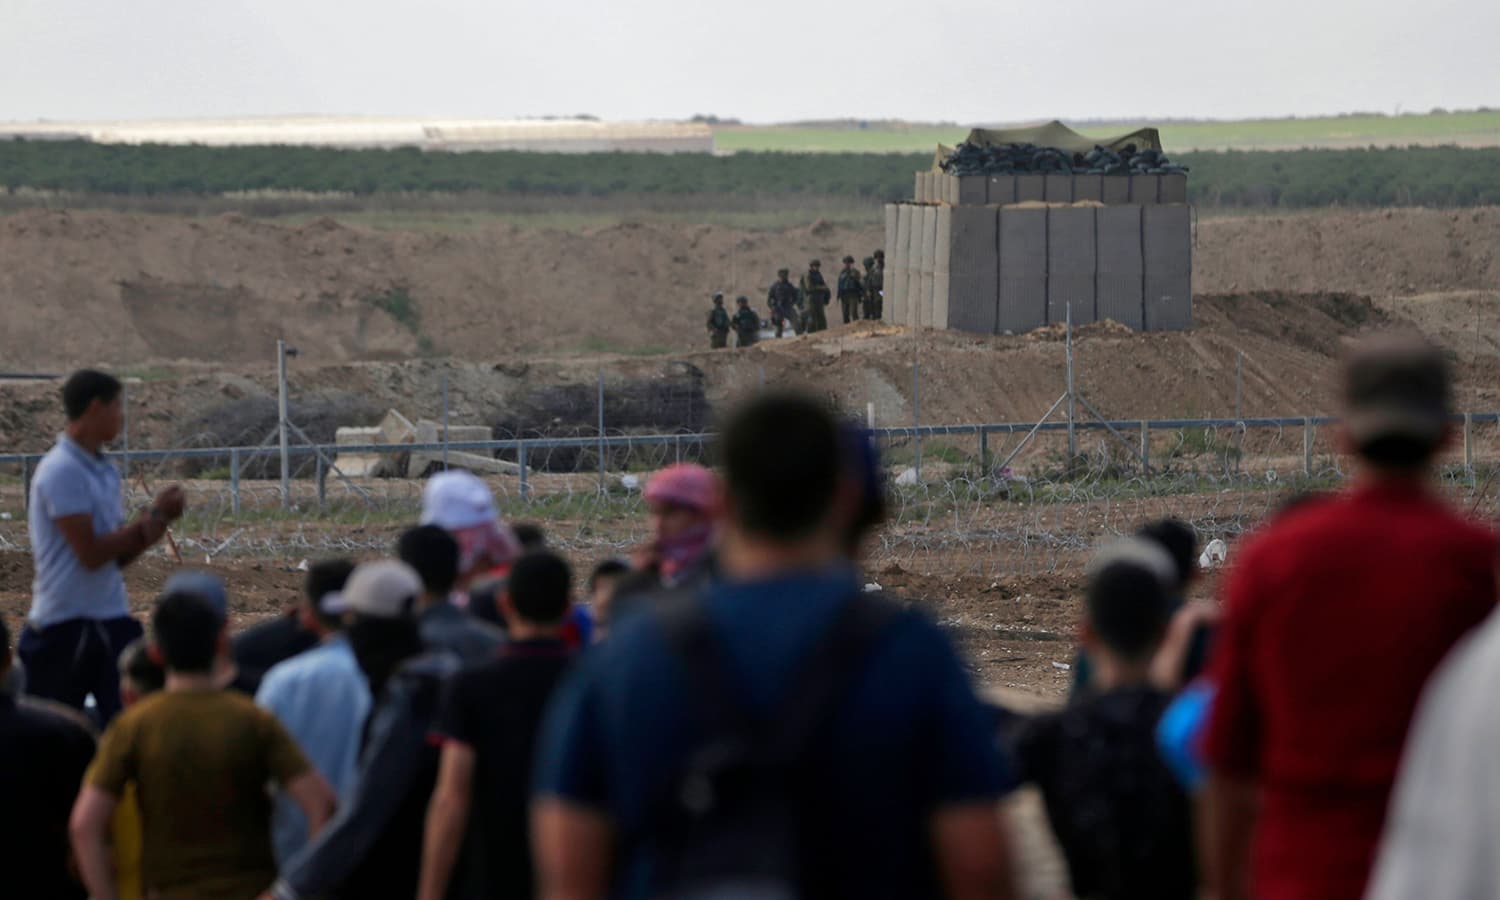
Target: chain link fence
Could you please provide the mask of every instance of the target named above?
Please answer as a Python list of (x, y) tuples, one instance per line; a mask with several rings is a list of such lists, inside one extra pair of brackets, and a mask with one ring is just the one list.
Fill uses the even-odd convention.
[[(1076, 570), (1099, 543), (1158, 517), (1175, 516), (1191, 524), (1203, 540), (1241, 535), (1302, 494), (1337, 488), (1350, 473), (1348, 460), (1337, 452), (1334, 422), (1323, 417), (1243, 420), (1092, 421), (895, 428), (875, 430), (890, 488), (890, 517), (871, 548), (876, 573), (891, 566), (926, 575), (987, 578)], [(395, 445), (302, 445), (289, 448), (289, 494), (282, 497), (276, 448), (194, 448), (114, 454), (126, 477), (126, 509), (139, 509), (162, 484), (181, 480), (189, 490), (190, 511), (174, 530), (177, 547), (188, 563), (228, 557), (292, 560), (330, 553), (368, 554), (388, 550), (397, 534), (417, 519), (424, 475), (445, 466), (482, 468), (506, 518), (539, 524), (552, 544), (583, 562), (624, 553), (646, 538), (646, 517), (640, 491), (651, 472), (677, 461), (711, 461), (714, 434), (580, 434), (570, 437)], [(1440, 464), (1442, 487), (1451, 500), (1478, 515), (1494, 515), (1500, 493), (1500, 414), (1455, 416), (1453, 445)], [(0, 549), (25, 550), (25, 487), (40, 455), (0, 455)], [(410, 477), (355, 478), (343, 473), (352, 460), (382, 458)]]

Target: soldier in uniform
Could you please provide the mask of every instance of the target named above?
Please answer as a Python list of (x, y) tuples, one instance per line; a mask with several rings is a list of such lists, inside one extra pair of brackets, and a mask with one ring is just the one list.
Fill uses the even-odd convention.
[(876, 250), (874, 255), (865, 261), (866, 274), (865, 281), (866, 296), (865, 305), (865, 318), (872, 320), (880, 320), (883, 315), (883, 291), (884, 257), (883, 250)]
[(842, 306), (843, 323), (847, 324), (859, 317), (860, 305), (864, 298), (865, 289), (859, 271), (854, 267), (855, 258), (846, 255), (843, 259), (844, 267), (838, 276), (838, 298)]
[(758, 315), (750, 308), (748, 298), (740, 295), (737, 299), (737, 309), (732, 321), (737, 337), (737, 346), (742, 349), (752, 346), (756, 343), (761, 325)]
[(716, 293), (713, 297), (713, 307), (708, 315), (707, 328), (709, 332), (711, 349), (722, 349), (727, 347), (727, 339), (731, 326), (731, 319), (727, 311), (724, 307), (724, 297), (722, 293)]
[(812, 333), (828, 329), (825, 310), (831, 299), (831, 292), (820, 270), (820, 261), (815, 259), (810, 262), (808, 271), (801, 281), (801, 292), (805, 300), (807, 312), (806, 332)]
[(802, 318), (797, 303), (799, 290), (789, 282), (789, 268), (778, 269), (778, 278), (771, 286), (768, 293), (768, 303), (775, 328), (775, 335), (778, 339), (783, 336), (785, 324), (790, 323), (796, 335), (802, 333)]

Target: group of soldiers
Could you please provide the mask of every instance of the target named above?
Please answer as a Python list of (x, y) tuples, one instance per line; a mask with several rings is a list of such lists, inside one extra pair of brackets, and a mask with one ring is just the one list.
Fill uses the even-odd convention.
[[(790, 283), (790, 268), (778, 269), (777, 279), (769, 289), (767, 301), (776, 337), (781, 338), (789, 325), (795, 334), (812, 333), (828, 329), (827, 308), (835, 295), (840, 303), (843, 323), (847, 324), (858, 319), (877, 320), (881, 318), (883, 302), (884, 252), (877, 249), (872, 256), (864, 259), (862, 273), (851, 256), (845, 256), (834, 288), (830, 288), (817, 259), (810, 261), (808, 270), (797, 286)], [(738, 297), (736, 311), (731, 315), (724, 306), (724, 295), (716, 292), (707, 322), (711, 349), (727, 348), (730, 330), (736, 333), (738, 348), (752, 346), (759, 337), (761, 321), (745, 296)]]

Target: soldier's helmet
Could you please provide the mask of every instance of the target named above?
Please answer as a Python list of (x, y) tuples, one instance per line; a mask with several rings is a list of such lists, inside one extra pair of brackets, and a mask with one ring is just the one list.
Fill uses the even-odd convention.
[(851, 264), (855, 262), (854, 257), (847, 255), (842, 259), (843, 263), (847, 264)]
[(821, 263), (818, 259), (814, 259), (810, 261), (809, 266), (814, 269), (820, 268)]
[(863, 266), (867, 268), (871, 268), (874, 266), (875, 258), (873, 257), (866, 257), (863, 262)]
[(713, 302), (717, 305), (722, 305), (724, 301), (724, 295), (721, 293), (715, 293), (713, 296)]
[(747, 297), (743, 296), (739, 296), (737, 299), (737, 304), (741, 306), (747, 306), (749, 302)]
[(873, 258), (879, 260), (885, 260), (885, 255), (883, 249), (878, 249), (874, 251)]
[(777, 270), (778, 276), (789, 276), (790, 272), (790, 268), (781, 268)]

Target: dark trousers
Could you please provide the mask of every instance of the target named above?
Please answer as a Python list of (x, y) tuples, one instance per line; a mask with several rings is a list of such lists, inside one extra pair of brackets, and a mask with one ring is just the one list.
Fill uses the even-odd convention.
[(843, 323), (847, 324), (859, 318), (859, 310), (860, 298), (856, 296), (852, 296), (839, 297), (842, 309)]
[(144, 634), (143, 626), (131, 616), (104, 620), (75, 618), (40, 629), (27, 625), (16, 648), (26, 671), (26, 692), (30, 695), (47, 699), (83, 710), (86, 695), (93, 694), (97, 705), (96, 715), (101, 726), (107, 725), (120, 711), (118, 660), (125, 647)]

